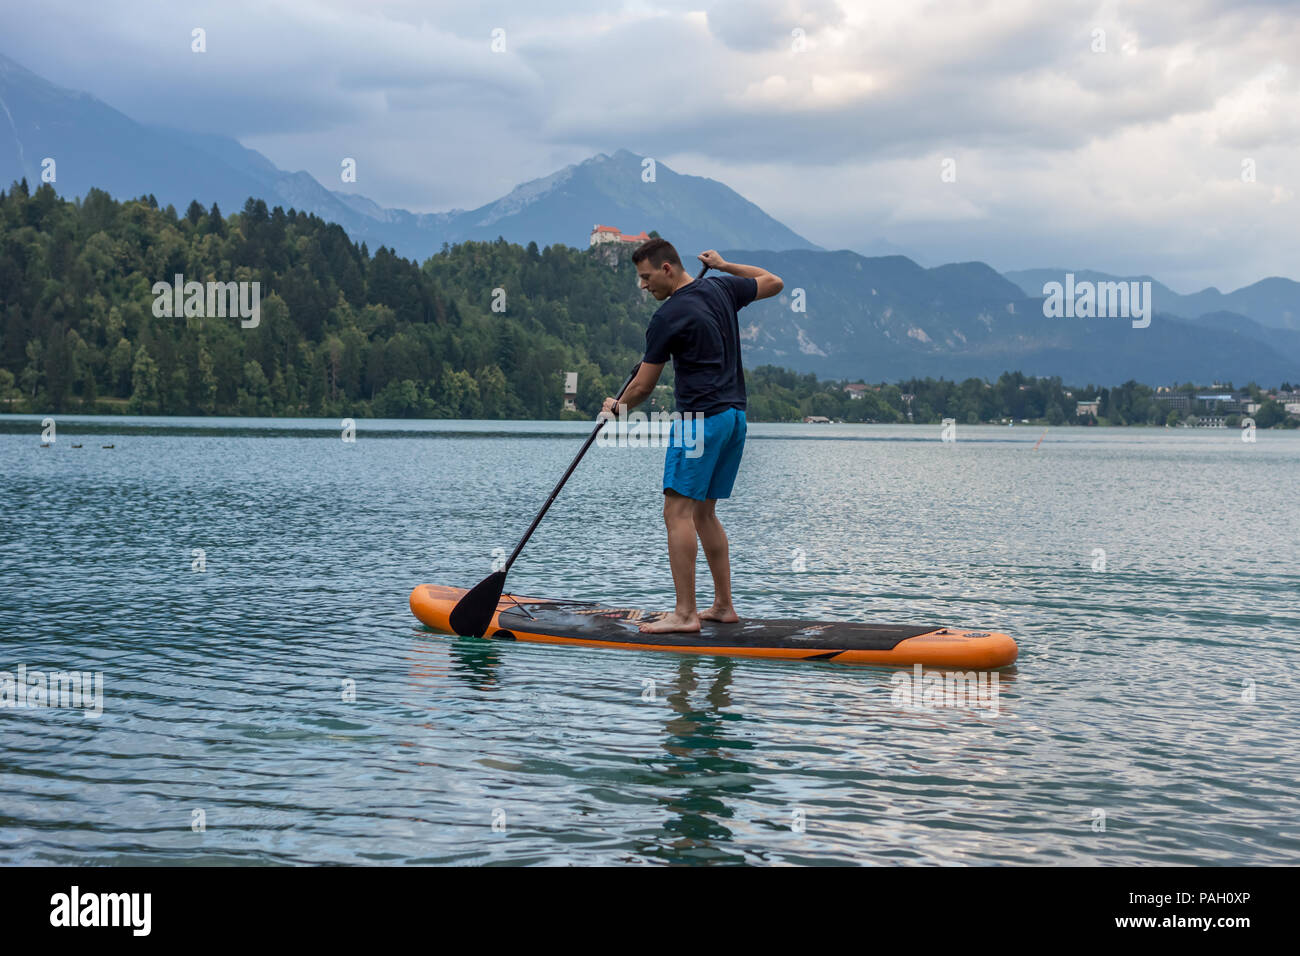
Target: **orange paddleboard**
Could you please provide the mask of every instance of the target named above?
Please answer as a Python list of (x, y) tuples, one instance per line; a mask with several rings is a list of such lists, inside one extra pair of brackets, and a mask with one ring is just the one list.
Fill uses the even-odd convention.
[[(485, 636), (490, 639), (712, 655), (896, 666), (925, 666), (979, 670), (997, 669), (1014, 663), (1019, 651), (1013, 638), (1003, 633), (940, 626), (746, 619), (727, 624), (704, 622), (700, 633), (641, 634), (637, 626), (663, 618), (665, 613), (603, 606), (593, 603), (503, 595)], [(412, 591), (409, 604), (416, 617), (431, 629), (450, 633), (448, 617), (466, 589), (423, 584)]]

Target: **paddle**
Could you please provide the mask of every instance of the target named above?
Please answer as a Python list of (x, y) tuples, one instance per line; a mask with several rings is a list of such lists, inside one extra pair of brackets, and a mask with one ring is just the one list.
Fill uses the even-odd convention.
[[(448, 622), (452, 631), (459, 635), (482, 637), (491, 623), (502, 594), (507, 573), (555, 499), (606, 423), (603, 419), (598, 422), (532, 522), (502, 569), (491, 574), (465, 594), (451, 611)], [(620, 399), (639, 371), (641, 363), (637, 363), (615, 398)], [(703, 277), (709, 268), (706, 264), (697, 275), (697, 280)]]

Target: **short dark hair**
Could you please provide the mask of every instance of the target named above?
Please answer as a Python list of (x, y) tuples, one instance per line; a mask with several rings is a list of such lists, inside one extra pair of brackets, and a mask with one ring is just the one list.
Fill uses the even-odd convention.
[(678, 268), (682, 268), (680, 257), (672, 244), (663, 238), (655, 238), (649, 240), (638, 247), (632, 255), (632, 262), (637, 265), (648, 259), (652, 267), (657, 270), (666, 262), (670, 263)]

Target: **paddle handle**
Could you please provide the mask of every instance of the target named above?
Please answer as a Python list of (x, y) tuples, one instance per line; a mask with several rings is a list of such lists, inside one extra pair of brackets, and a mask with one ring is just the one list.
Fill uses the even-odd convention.
[[(502, 570), (507, 573), (516, 559), (567, 481), (595, 440), (607, 421), (601, 419), (596, 425), (548, 497), (546, 501), (513, 551)], [(638, 362), (620, 389), (615, 401), (620, 400), (638, 373), (642, 363)], [(695, 278), (700, 280), (709, 269), (709, 265), (704, 265)]]

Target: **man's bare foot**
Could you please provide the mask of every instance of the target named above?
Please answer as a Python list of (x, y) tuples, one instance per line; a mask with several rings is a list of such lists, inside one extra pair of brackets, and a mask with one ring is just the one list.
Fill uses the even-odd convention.
[(693, 614), (686, 617), (673, 612), (658, 621), (640, 625), (639, 630), (643, 633), (700, 632), (700, 616)]
[(699, 612), (699, 617), (702, 621), (705, 620), (724, 623), (734, 623), (740, 620), (733, 607), (729, 605), (724, 607), (715, 604), (711, 607), (703, 611)]

